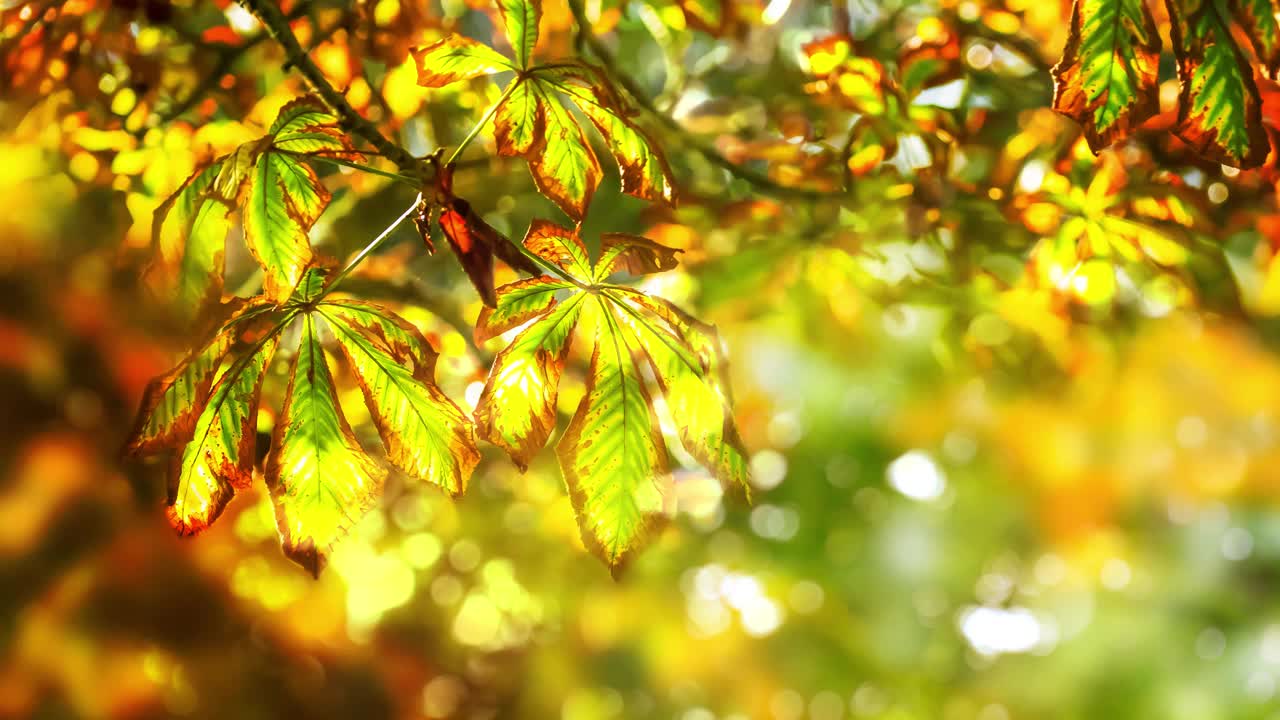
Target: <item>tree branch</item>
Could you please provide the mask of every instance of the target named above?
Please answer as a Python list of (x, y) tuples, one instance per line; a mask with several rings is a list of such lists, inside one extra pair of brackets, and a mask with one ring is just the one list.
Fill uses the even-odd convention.
[(303, 76), (312, 89), (337, 116), (346, 128), (363, 139), (376, 149), (378, 153), (398, 166), (401, 171), (412, 176), (426, 178), (434, 174), (429, 165), (383, 135), (375, 125), (356, 111), (345, 98), (344, 94), (335, 89), (301, 46), (291, 28), (287, 19), (273, 0), (240, 0), (240, 4), (254, 14), (263, 24), (267, 31), (284, 49), (290, 65), (296, 68)]
[(611, 78), (627, 92), (643, 110), (655, 118), (671, 133), (679, 136), (684, 144), (696, 151), (713, 164), (727, 171), (732, 175), (749, 183), (758, 190), (775, 196), (814, 199), (834, 197), (841, 193), (785, 185), (778, 183), (766, 175), (728, 160), (712, 145), (692, 135), (672, 117), (657, 108), (633, 79), (621, 70), (610, 49), (592, 33), (581, 0), (569, 0), (568, 4), (576, 20), (579, 40), (589, 47)]

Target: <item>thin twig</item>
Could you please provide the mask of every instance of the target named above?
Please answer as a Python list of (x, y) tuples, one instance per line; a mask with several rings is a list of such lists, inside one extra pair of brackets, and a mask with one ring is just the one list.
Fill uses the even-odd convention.
[(569, 6), (577, 22), (579, 35), (604, 67), (613, 80), (623, 88), (643, 110), (655, 118), (671, 133), (680, 136), (685, 145), (692, 148), (713, 164), (727, 171), (732, 175), (749, 183), (761, 191), (775, 196), (814, 199), (834, 197), (840, 193), (780, 184), (764, 174), (737, 164), (724, 157), (714, 146), (690, 134), (674, 118), (655, 107), (642, 88), (619, 67), (610, 49), (592, 33), (581, 0), (569, 0)]
[(350, 262), (329, 281), (324, 289), (314, 298), (313, 303), (317, 303), (330, 293), (346, 277), (384, 242), (392, 233), (396, 229), (416, 211), (421, 200), (420, 193), (408, 208), (380, 234), (360, 251)]

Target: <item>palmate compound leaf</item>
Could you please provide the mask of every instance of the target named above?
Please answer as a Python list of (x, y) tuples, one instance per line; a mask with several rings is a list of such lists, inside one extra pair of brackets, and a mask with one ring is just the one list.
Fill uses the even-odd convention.
[(304, 159), (316, 156), (345, 156), (352, 153), (352, 145), (338, 128), (338, 119), (315, 98), (303, 97), (284, 105), (266, 136), (245, 144), (197, 171), (182, 187), (157, 208), (153, 222), (153, 243), (156, 253), (149, 275), (164, 296), (172, 297), (191, 314), (222, 295), (223, 257), (230, 222), (227, 213), (238, 207), (243, 220), (247, 247), (264, 270), (264, 294), (276, 303), (286, 300), (312, 259), (308, 232), (330, 201), (330, 194)]
[(1262, 164), (1271, 149), (1262, 123), (1261, 102), (1251, 66), (1233, 39), (1228, 20), (1217, 0), (1201, 0), (1189, 3), (1166, 0), (1172, 23), (1172, 36), (1180, 83), (1179, 107), (1176, 134), (1201, 156), (1224, 165), (1240, 168), (1252, 168)]
[(252, 483), (259, 392), (287, 327), (298, 325), (300, 334), (285, 404), (265, 467), (286, 554), (314, 573), (320, 572), (328, 549), (373, 505), (385, 471), (364, 452), (341, 413), (322, 337), (333, 336), (362, 391), (391, 463), (410, 477), (437, 485), (454, 496), (461, 493), (479, 458), (470, 421), (434, 384), (435, 353), (418, 330), (383, 307), (353, 300), (320, 298), (325, 273), (310, 269), (285, 306), (261, 298), (238, 307), (214, 337), (148, 389), (127, 449), (136, 455), (172, 451), (167, 513), (176, 530), (183, 535), (197, 534), (217, 518), (236, 491)]
[[(508, 37), (518, 57), (514, 63), (504, 59), (507, 69), (519, 68), (494, 113), (494, 133), (499, 154), (525, 157), (537, 188), (575, 220), (581, 220), (602, 177), (601, 165), (581, 126), (561, 98), (569, 99), (589, 119), (605, 141), (619, 168), (624, 192), (644, 199), (674, 203), (675, 191), (669, 166), (655, 145), (632, 119), (634, 112), (617, 94), (601, 71), (584, 63), (569, 61), (530, 66), (530, 56), (536, 43), (540, 3), (535, 0), (498, 0)], [(490, 74), (503, 68), (477, 42), (454, 35), (413, 51), (419, 74), (419, 85), (438, 88), (464, 78)], [(457, 48), (469, 48), (465, 68), (458, 60)]]
[(1129, 134), (1159, 110), (1157, 78), (1160, 50), (1160, 40), (1156, 25), (1145, 0), (1075, 0), (1071, 16), (1069, 37), (1062, 58), (1052, 71), (1055, 79), (1054, 109), (1081, 123), (1092, 150), (1097, 152)]
[[(687, 316), (669, 303), (607, 280), (614, 271), (647, 272), (672, 268), (675, 251), (643, 238), (616, 234), (604, 238), (601, 258), (592, 268), (586, 248), (575, 233), (546, 221), (534, 221), (525, 240), (526, 249), (559, 268), (570, 280), (545, 276), (518, 281), (498, 289), (496, 308), (483, 308), (475, 330), (478, 342), (525, 326), (495, 359), (475, 413), (480, 436), (504, 448), (522, 469), (544, 444), (555, 427), (558, 386), (576, 327), (584, 317), (594, 321), (595, 336), (585, 395), (556, 449), (585, 544), (617, 573), (661, 522), (671, 502), (667, 451), (653, 410), (652, 395), (661, 392), (678, 427), (682, 446), (726, 485), (747, 490), (747, 460), (731, 414), (715, 330)], [(657, 382), (653, 389), (645, 382), (647, 366)]]

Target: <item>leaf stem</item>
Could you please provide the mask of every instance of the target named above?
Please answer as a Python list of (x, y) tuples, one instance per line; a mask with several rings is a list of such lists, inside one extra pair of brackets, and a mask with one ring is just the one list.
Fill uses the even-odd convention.
[(335, 157), (316, 154), (290, 153), (283, 151), (290, 155), (301, 158), (317, 160), (332, 164), (351, 168), (365, 172), (378, 175), (407, 184), (417, 190), (421, 185), (413, 178), (400, 173), (387, 172), (374, 167)]
[(518, 76), (509, 83), (498, 100), (489, 107), (481, 118), (474, 126), (445, 162), (445, 166), (452, 164), (479, 134), (492, 118), (498, 109), (514, 91), (522, 81)]
[(399, 226), (415, 212), (422, 197), (420, 193), (411, 205), (395, 220), (357, 254), (342, 270), (338, 272), (320, 293), (310, 302), (314, 305), (330, 293), (346, 277), (383, 243), (392, 233)]

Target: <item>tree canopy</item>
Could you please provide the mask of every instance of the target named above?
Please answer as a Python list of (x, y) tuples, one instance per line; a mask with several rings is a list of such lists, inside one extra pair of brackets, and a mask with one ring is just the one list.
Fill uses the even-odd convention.
[[(1275, 565), (1273, 390), (1280, 386), (1280, 215), (1277, 210), (1280, 8), (1270, 0), (938, 0), (876, 3), (794, 0), (238, 0), (31, 1), (0, 8), (0, 204), (15, 321), (0, 320), (0, 357), (21, 379), (12, 414), (13, 487), (25, 488), (40, 428), (21, 425), (22, 404), (45, 407), (95, 449), (92, 461), (132, 480), (136, 524), (166, 517), (177, 557), (197, 557), (235, 593), (279, 610), (341, 582), (349, 634), (359, 637), (420, 596), (446, 609), (456, 644), (489, 657), (537, 646), (536, 634), (590, 613), (639, 613), (635, 621), (584, 620), (583, 644), (660, 662), (669, 649), (640, 650), (646, 600), (680, 596), (655, 645), (685, 647), (674, 626), (704, 638), (722, 635), (734, 617), (743, 638), (782, 638), (813, 653), (814, 669), (784, 672), (763, 661), (750, 681), (718, 676), (715, 653), (691, 664), (696, 691), (614, 666), (576, 695), (519, 696), (495, 680), (440, 674), (494, 695), (416, 684), (422, 713), (432, 718), (511, 709), (570, 717), (641, 716), (634, 703), (694, 717), (1174, 717), (1180, 680), (1242, 643), (1265, 644), (1274, 600), (1262, 587)], [(1081, 669), (1077, 636), (1103, 643), (1116, 627), (1134, 643), (1190, 634), (1183, 663), (1144, 655), (1105, 678)], [(1203, 717), (1261, 717), (1276, 689), (1273, 668), (1201, 698)], [(1039, 661), (1082, 696), (1022, 688)], [(1153, 618), (1137, 618), (1134, 594), (1159, 592), (1170, 608)], [(43, 523), (14, 523), (15, 549), (35, 545)], [(838, 689), (821, 657), (864, 677)], [(1210, 566), (1175, 547), (1213, 545)], [(79, 342), (105, 371), (77, 366)], [(547, 590), (560, 575), (582, 587)], [(587, 587), (609, 595), (593, 611)]]

